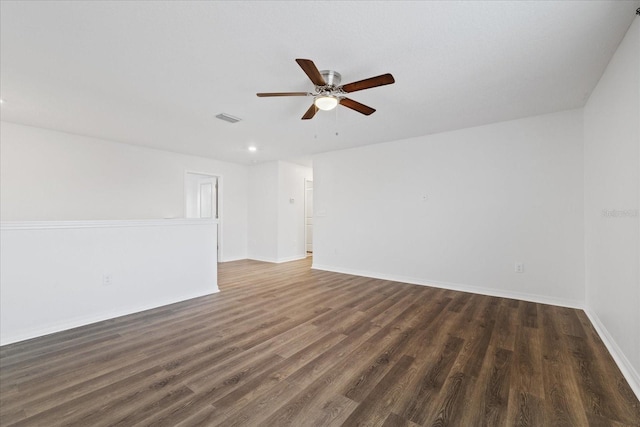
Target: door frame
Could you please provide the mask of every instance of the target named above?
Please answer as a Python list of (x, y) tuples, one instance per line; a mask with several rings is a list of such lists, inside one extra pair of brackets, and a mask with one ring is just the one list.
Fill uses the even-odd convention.
[[(311, 189), (313, 190), (313, 179), (304, 178), (303, 186), (304, 192), (304, 204), (303, 215), (304, 237), (304, 249), (305, 257), (309, 255), (307, 249), (308, 245), (306, 228), (307, 226), (306, 222), (307, 214), (306, 216), (307, 210), (307, 202), (308, 204), (307, 195), (307, 181), (312, 183)], [(312, 223), (313, 228), (315, 224)], [(313, 218), (313, 212), (311, 217)], [(311, 253), (313, 254), (313, 249)]]
[(217, 211), (218, 217), (215, 219), (217, 223), (217, 261), (222, 263), (223, 255), (223, 229), (222, 225), (223, 221), (223, 175), (214, 173), (191, 170), (185, 170), (183, 177), (183, 215), (186, 219), (187, 213), (187, 175), (190, 174), (200, 175), (209, 177), (216, 178), (217, 186), (216, 185)]

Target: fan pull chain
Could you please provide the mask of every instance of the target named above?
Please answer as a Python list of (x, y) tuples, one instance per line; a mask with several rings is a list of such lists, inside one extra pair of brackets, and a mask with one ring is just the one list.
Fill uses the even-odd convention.
[(314, 139), (318, 139), (318, 122), (316, 119), (314, 122)]

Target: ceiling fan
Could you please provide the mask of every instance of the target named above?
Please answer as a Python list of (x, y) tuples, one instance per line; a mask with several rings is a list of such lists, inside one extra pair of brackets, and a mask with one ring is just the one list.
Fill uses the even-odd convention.
[(303, 121), (313, 118), (319, 109), (327, 111), (333, 109), (339, 104), (356, 111), (365, 115), (369, 115), (376, 111), (372, 108), (344, 96), (345, 94), (357, 91), (395, 83), (393, 76), (389, 73), (350, 83), (340, 86), (341, 76), (338, 72), (330, 70), (319, 71), (313, 62), (308, 59), (296, 59), (296, 61), (310, 79), (315, 86), (315, 92), (290, 92), (268, 93), (257, 93), (257, 97), (302, 96), (314, 96), (314, 102), (302, 117)]

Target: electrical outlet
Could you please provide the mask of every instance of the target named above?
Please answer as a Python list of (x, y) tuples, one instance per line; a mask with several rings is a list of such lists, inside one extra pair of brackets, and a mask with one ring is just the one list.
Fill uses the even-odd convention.
[(518, 273), (524, 273), (524, 264), (520, 262), (519, 263), (515, 263), (515, 272)]
[(110, 274), (104, 274), (103, 277), (102, 284), (105, 286), (110, 286), (112, 283), (112, 275)]

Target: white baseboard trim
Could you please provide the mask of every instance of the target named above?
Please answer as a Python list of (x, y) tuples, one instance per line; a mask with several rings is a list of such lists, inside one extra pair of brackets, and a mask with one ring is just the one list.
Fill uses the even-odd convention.
[(230, 257), (228, 258), (224, 257), (219, 261), (217, 262), (222, 263), (237, 261), (247, 259), (246, 255), (245, 257)]
[(274, 258), (254, 256), (249, 256), (248, 259), (257, 261), (273, 263), (281, 263), (299, 260), (307, 258), (306, 254), (304, 255), (298, 255), (289, 257), (279, 258)]
[(21, 331), (15, 334), (8, 336), (2, 336), (0, 340), (0, 346), (11, 344), (18, 342), (40, 337), (99, 322), (141, 312), (184, 301), (220, 292), (218, 289), (213, 292), (209, 292), (202, 294), (186, 295), (178, 299), (169, 299), (165, 301), (159, 301), (147, 305), (135, 307), (130, 307), (120, 310), (115, 310), (109, 313), (105, 313), (95, 316), (71, 319), (44, 327)]
[(619, 347), (616, 342), (595, 312), (585, 307), (585, 312), (594, 327), (625, 378), (634, 392), (637, 398), (640, 400), (640, 375), (634, 368), (631, 363)]
[(306, 259), (306, 254), (302, 255), (297, 255), (289, 257), (281, 258), (280, 258), (275, 262), (280, 263), (281, 263), (299, 260)]
[(445, 289), (497, 297), (515, 299), (544, 304), (580, 309), (584, 309), (584, 301), (559, 298), (513, 291), (506, 291), (501, 289), (489, 288), (461, 284), (420, 279), (374, 272), (364, 271), (321, 265), (314, 263), (312, 269), (341, 273), (392, 281), (424, 286), (428, 286)]
[(247, 259), (256, 261), (273, 263), (277, 263), (277, 259), (275, 258), (265, 257), (257, 256), (253, 256), (249, 255)]

